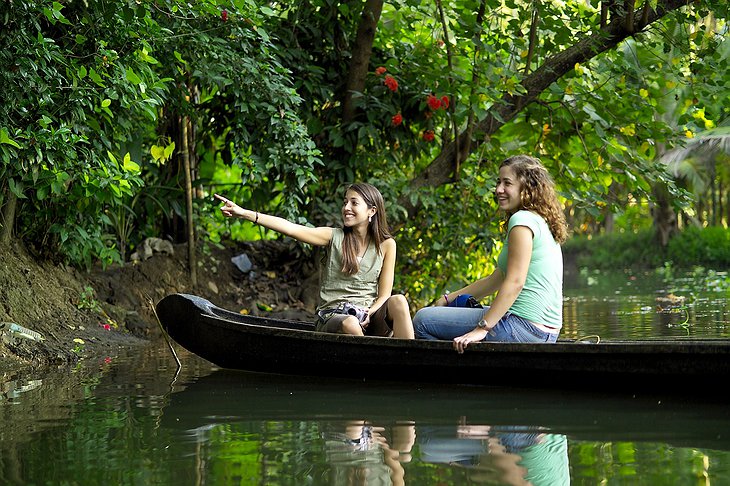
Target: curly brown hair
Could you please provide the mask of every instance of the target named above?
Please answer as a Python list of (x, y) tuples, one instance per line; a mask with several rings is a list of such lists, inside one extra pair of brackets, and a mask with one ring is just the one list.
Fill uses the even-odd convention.
[(526, 155), (517, 155), (505, 159), (499, 167), (510, 167), (521, 184), (521, 209), (532, 211), (540, 215), (546, 222), (555, 240), (559, 243), (563, 243), (568, 238), (568, 231), (565, 216), (556, 192), (554, 181), (542, 163), (538, 158)]

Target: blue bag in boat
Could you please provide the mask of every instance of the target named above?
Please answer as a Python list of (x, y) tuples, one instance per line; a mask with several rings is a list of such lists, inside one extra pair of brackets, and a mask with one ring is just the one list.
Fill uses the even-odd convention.
[(449, 307), (457, 307), (480, 308), (484, 308), (472, 295), (468, 294), (463, 294), (458, 296), (454, 300), (450, 300), (448, 304)]

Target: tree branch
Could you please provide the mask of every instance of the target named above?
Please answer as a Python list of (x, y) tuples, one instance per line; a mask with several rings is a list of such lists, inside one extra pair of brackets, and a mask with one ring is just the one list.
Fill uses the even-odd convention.
[[(540, 67), (521, 81), (526, 93), (518, 96), (504, 95), (500, 102), (487, 117), (477, 125), (475, 132), (485, 136), (474, 139), (468, 126), (452, 143), (446, 144), (439, 155), (409, 183), (409, 193), (415, 192), (424, 187), (438, 187), (453, 181), (451, 174), (455, 169), (454, 163), (456, 146), (470, 147), (470, 153), (477, 149), (489, 135), (493, 134), (506, 123), (510, 121), (554, 82), (573, 69), (576, 63), (583, 63), (616, 46), (632, 34), (626, 30), (624, 22), (611, 22), (606, 28), (579, 40), (572, 46), (546, 59)], [(688, 0), (666, 0), (660, 2), (655, 9), (646, 15), (634, 20), (632, 32), (639, 32), (648, 25), (662, 18), (669, 13), (686, 5)], [(420, 208), (420, 202), (412, 203), (408, 193), (399, 199), (399, 204), (406, 209), (409, 218), (414, 217)]]

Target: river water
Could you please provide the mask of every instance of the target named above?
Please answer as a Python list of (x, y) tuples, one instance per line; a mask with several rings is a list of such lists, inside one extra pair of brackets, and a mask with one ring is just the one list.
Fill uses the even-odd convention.
[[(590, 392), (556, 392), (511, 388), (403, 384), (279, 376), (222, 370), (176, 346), (182, 365), (179, 369), (168, 346), (162, 342), (115, 356), (105, 356), (40, 376), (22, 372), (7, 377), (0, 387), (0, 484), (47, 485), (175, 485), (179, 484), (212, 485), (338, 485), (375, 484), (440, 485), (485, 484), (500, 485), (623, 484), (678, 485), (701, 484), (730, 484), (730, 408), (721, 383), (713, 390), (698, 389), (693, 396), (654, 395), (638, 396)], [(564, 338), (596, 335), (602, 339), (653, 337), (728, 337), (728, 290), (715, 291), (712, 283), (675, 279), (670, 287), (651, 276), (584, 276), (582, 288), (566, 286)], [(669, 306), (665, 305), (669, 293), (686, 299)]]

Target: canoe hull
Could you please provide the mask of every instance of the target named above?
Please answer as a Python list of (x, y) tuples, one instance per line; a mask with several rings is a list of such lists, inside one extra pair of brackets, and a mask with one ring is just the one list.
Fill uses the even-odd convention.
[(639, 392), (653, 389), (670, 390), (699, 390), (708, 385), (717, 386), (730, 376), (730, 340), (625, 341), (596, 343), (561, 341), (555, 344), (483, 343), (472, 345), (462, 355), (455, 352), (450, 341), (428, 341), (339, 335), (314, 332), (312, 324), (241, 315), (222, 309), (199, 297), (183, 294), (173, 294), (158, 302), (157, 312), (164, 329), (179, 345), (223, 368), (282, 374), (423, 382), (548, 388), (561, 387), (620, 389)]

